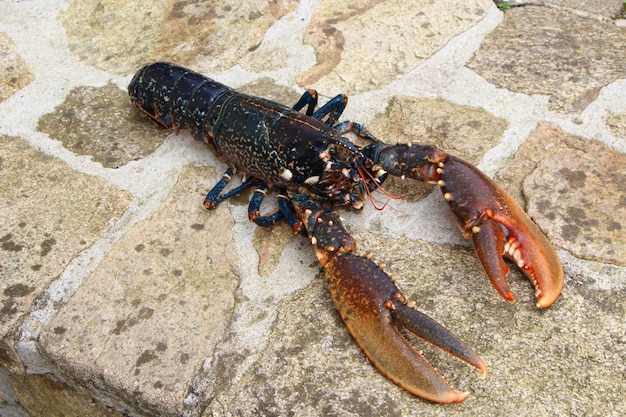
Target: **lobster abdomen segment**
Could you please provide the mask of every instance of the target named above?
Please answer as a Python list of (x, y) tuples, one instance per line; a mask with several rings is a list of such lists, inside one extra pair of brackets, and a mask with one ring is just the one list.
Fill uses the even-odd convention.
[(207, 129), (211, 127), (208, 117), (210, 110), (215, 110), (218, 103), (231, 96), (238, 93), (233, 89), (195, 72), (182, 67), (167, 63), (155, 63), (144, 67), (135, 74), (128, 87), (130, 97), (133, 104), (142, 110), (156, 122), (165, 127), (190, 130), (194, 138), (206, 141)]

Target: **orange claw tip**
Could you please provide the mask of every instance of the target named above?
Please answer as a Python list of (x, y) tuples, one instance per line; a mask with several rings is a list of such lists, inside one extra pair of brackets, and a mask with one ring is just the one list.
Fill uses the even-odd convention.
[(468, 392), (461, 392), (451, 391), (439, 397), (433, 401), (444, 404), (454, 404), (463, 402), (469, 394)]
[(425, 399), (429, 401), (441, 404), (455, 404), (463, 402), (468, 396), (470, 392), (459, 392), (449, 389), (444, 391), (438, 392), (434, 394), (430, 392), (425, 392), (421, 390), (416, 390), (409, 386), (394, 381), (397, 385), (404, 389), (408, 392), (414, 395)]
[(470, 392), (458, 392), (449, 387), (446, 389), (442, 389), (435, 392), (422, 390), (423, 389), (416, 388), (398, 381), (394, 381), (391, 377), (390, 379), (403, 389), (412, 394), (433, 402), (443, 404), (454, 404), (463, 402), (468, 396)]
[(543, 299), (538, 299), (536, 306), (539, 308), (546, 308), (552, 305), (553, 304), (554, 300), (549, 301), (541, 300)]
[(481, 365), (476, 367), (481, 373), (483, 377), (487, 377), (488, 375), (488, 370), (486, 365), (482, 359), (481, 357), (480, 362), (481, 360)]
[[(558, 255), (549, 241), (538, 229), (532, 222), (527, 229), (525, 236), (518, 231), (518, 239), (527, 242), (523, 248), (524, 266), (520, 268), (531, 282), (534, 284), (537, 300), (536, 304), (538, 308), (546, 308), (552, 305), (560, 295), (564, 284), (564, 275), (562, 265)], [(529, 231), (534, 231), (533, 235)]]
[(556, 277), (550, 277), (552, 278), (543, 283), (537, 291), (537, 304), (536, 304), (538, 308), (546, 308), (552, 305), (560, 295), (563, 287), (563, 275), (562, 268), (559, 275), (558, 272)]

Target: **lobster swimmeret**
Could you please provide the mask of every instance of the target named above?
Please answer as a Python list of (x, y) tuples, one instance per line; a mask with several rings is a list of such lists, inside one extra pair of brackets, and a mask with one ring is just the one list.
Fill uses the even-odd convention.
[[(465, 237), (469, 239), (495, 288), (507, 301), (515, 300), (506, 282), (508, 267), (502, 257), (509, 257), (535, 285), (538, 308), (548, 307), (558, 298), (563, 286), (562, 265), (552, 245), (519, 206), (497, 185), (472, 165), (435, 147), (412, 143), (391, 145), (379, 141), (360, 124), (351, 122), (336, 123), (347, 103), (347, 96), (339, 95), (315, 111), (318, 95), (311, 89), (291, 108), (272, 101), (243, 94), (190, 70), (169, 63), (156, 63), (144, 67), (134, 76), (128, 88), (132, 103), (159, 125), (175, 129), (189, 129), (194, 138), (213, 145), (217, 153), (230, 166), (223, 177), (207, 195), (203, 205), (210, 209), (246, 187), (256, 187), (248, 209), (251, 221), (266, 227), (285, 217), (296, 233), (302, 231), (307, 234), (324, 269), (332, 299), (352, 336), (377, 369), (392, 381), (413, 394), (435, 402), (450, 403), (463, 401), (467, 394), (454, 391), (400, 332), (405, 329), (486, 373), (486, 365), (478, 355), (438, 323), (416, 310), (381, 267), (368, 258), (354, 254), (356, 243), (343, 226), (333, 206), (350, 206), (360, 210), (368, 194), (379, 187), (389, 175), (405, 177), (439, 185)], [(278, 210), (270, 216), (260, 216), (260, 206), (266, 191), (274, 186), (278, 191)], [(222, 192), (235, 171), (249, 178), (233, 190)], [(342, 135), (350, 130), (371, 143), (360, 148)], [(306, 114), (298, 112), (306, 106)]]

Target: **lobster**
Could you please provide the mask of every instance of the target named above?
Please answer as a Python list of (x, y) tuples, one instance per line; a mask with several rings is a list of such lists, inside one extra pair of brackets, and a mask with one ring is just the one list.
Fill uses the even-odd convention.
[[(194, 138), (210, 144), (228, 167), (222, 178), (208, 193), (203, 204), (208, 210), (248, 187), (255, 187), (248, 209), (249, 219), (263, 227), (285, 218), (295, 232), (307, 235), (324, 270), (330, 294), (351, 335), (375, 367), (390, 380), (411, 393), (433, 402), (461, 403), (468, 394), (455, 391), (403, 334), (406, 330), (487, 374), (486, 364), (474, 351), (445, 328), (417, 309), (397, 287), (393, 278), (367, 256), (355, 254), (356, 242), (345, 229), (335, 209), (339, 205), (361, 210), (368, 195), (381, 187), (388, 175), (403, 177), (439, 185), (460, 229), (472, 245), (494, 287), (507, 301), (515, 300), (505, 279), (509, 269), (502, 256), (513, 261), (534, 284), (538, 307), (547, 308), (559, 297), (563, 286), (563, 270), (558, 256), (549, 241), (515, 201), (476, 167), (433, 146), (411, 143), (390, 145), (379, 140), (360, 124), (348, 121), (338, 122), (347, 102), (346, 95), (339, 95), (317, 109), (317, 92), (307, 90), (293, 107), (241, 93), (193, 71), (168, 63), (154, 63), (139, 69), (128, 86), (131, 103), (160, 126), (177, 130), (188, 129)], [(261, 203), (270, 188), (276, 188), (278, 209), (270, 215), (260, 215)], [(224, 193), (225, 188), (235, 172), (242, 174), (242, 184)], [(347, 132), (354, 132), (368, 143), (359, 147), (345, 136)]]

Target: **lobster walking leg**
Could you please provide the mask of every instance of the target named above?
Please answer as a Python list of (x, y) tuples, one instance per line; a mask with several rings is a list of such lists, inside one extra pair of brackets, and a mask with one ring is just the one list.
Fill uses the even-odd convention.
[(304, 92), (301, 97), (297, 103), (292, 106), (293, 110), (299, 111), (307, 105), (307, 109), (305, 113), (307, 116), (311, 116), (314, 112), (318, 102), (318, 96), (317, 91), (313, 89), (310, 89)]
[(482, 359), (449, 331), (426, 315), (416, 310), (381, 267), (368, 258), (352, 254), (357, 244), (343, 227), (337, 214), (330, 209), (322, 209), (305, 195), (292, 196), (292, 201), (306, 228), (318, 258), (325, 269), (329, 291), (341, 316), (354, 339), (377, 369), (390, 380), (409, 392), (432, 401), (442, 403), (457, 403), (464, 400), (468, 394), (455, 391), (429, 363), (420, 352), (413, 347), (401, 333), (401, 329), (406, 329), (422, 339), (477, 368), (486, 376), (487, 368)]

